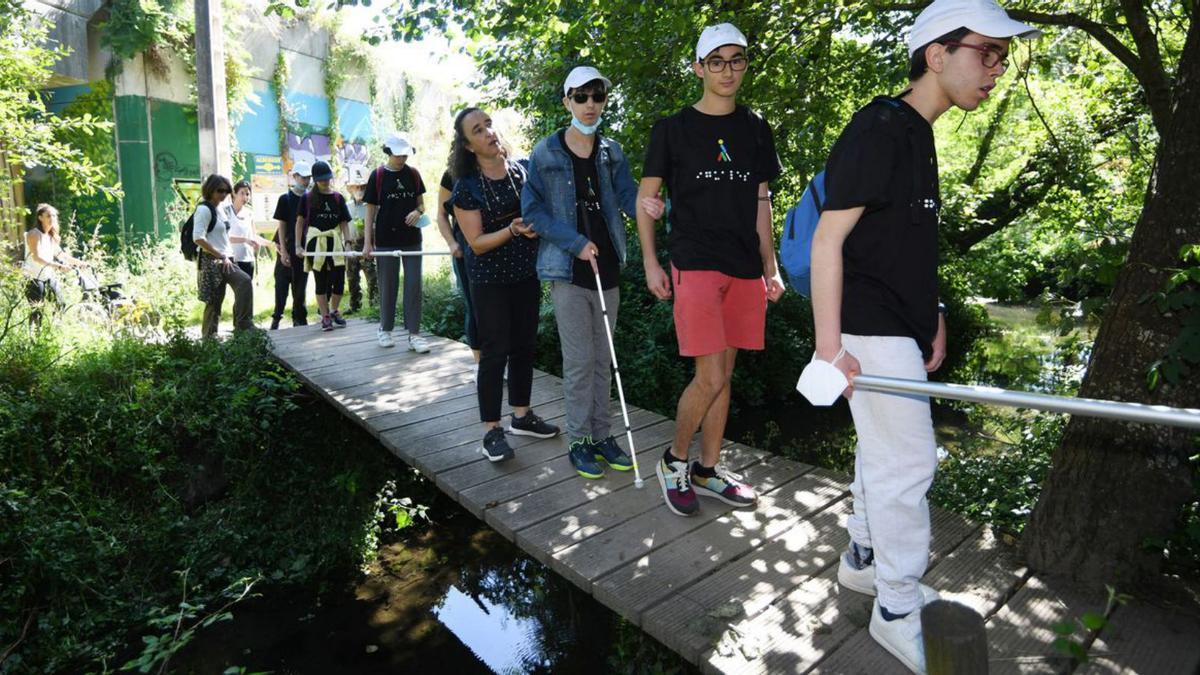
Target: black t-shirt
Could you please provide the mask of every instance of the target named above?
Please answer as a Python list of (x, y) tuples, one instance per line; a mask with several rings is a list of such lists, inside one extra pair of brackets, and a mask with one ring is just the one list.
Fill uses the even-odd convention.
[(739, 104), (731, 114), (716, 116), (704, 114), (690, 107), (657, 122), (653, 127), (647, 151), (643, 176), (664, 178), (670, 200), (668, 248), (674, 265), (681, 270), (715, 270), (737, 278), (758, 278), (764, 273), (756, 225), (758, 209), (758, 186), (777, 177), (782, 172), (771, 129), (762, 116)]
[[(303, 197), (290, 190), (279, 197), (272, 219), (285, 222), (285, 250), (290, 253), (295, 250), (295, 226), (300, 202)], [(278, 233), (275, 237), (277, 243)]]
[[(576, 212), (577, 231), (595, 244), (599, 252), (597, 260), (602, 286), (606, 290), (616, 287), (619, 282), (619, 263), (600, 204), (600, 184), (596, 160), (599, 138), (594, 141), (591, 154), (586, 158), (577, 156), (567, 145), (564, 130), (559, 130), (559, 140), (572, 160), (574, 181), (576, 189)], [(576, 257), (573, 262), (572, 284), (592, 290), (596, 289), (595, 277), (591, 264)]]
[(937, 159), (932, 127), (916, 110), (901, 100), (880, 97), (856, 114), (833, 147), (826, 168), (826, 210), (865, 207), (865, 211), (845, 241), (843, 251), (842, 331), (848, 334), (913, 337), (927, 358), (937, 329), (938, 279), (938, 228), (940, 205)]
[(341, 194), (336, 192), (325, 194), (314, 189), (305, 194), (299, 203), (298, 215), (305, 217), (305, 230), (311, 227), (321, 231), (327, 231), (338, 227), (340, 223), (350, 221), (350, 216), (345, 199)]
[[(493, 233), (508, 227), (514, 219), (521, 216), (521, 193), (526, 177), (526, 168), (522, 163), (507, 161), (507, 176), (498, 180), (492, 180), (478, 172), (460, 177), (454, 186), (452, 198), (453, 206), (468, 211), (480, 211), (483, 234)], [(536, 279), (536, 263), (539, 241), (518, 236), (483, 254), (477, 254), (467, 245), (465, 252), (469, 277), (472, 284), (509, 284)]]
[(451, 225), (452, 232), (457, 240), (460, 236), (459, 227), (453, 211), (454, 206), (453, 202), (454, 180), (448, 170), (443, 173), (440, 183), (440, 187), (446, 190), (452, 196), (446, 200), (442, 206), (444, 207)]
[(379, 248), (393, 248), (420, 244), (422, 240), (421, 229), (404, 223), (407, 215), (417, 208), (418, 198), (427, 191), (418, 171), (407, 164), (399, 170), (392, 170), (383, 165), (372, 172), (365, 188), (365, 202), (378, 207), (375, 218), (373, 245)]

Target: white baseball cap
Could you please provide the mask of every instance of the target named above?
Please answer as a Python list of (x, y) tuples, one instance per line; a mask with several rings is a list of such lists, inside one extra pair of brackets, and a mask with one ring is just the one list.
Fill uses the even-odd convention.
[(397, 133), (391, 133), (382, 144), (390, 150), (392, 155), (400, 155), (407, 156), (415, 154), (415, 149), (404, 135)]
[(596, 68), (589, 66), (580, 66), (571, 70), (564, 82), (563, 89), (565, 96), (571, 89), (579, 87), (595, 80), (599, 80), (603, 82), (607, 91), (612, 88), (612, 84), (610, 80), (602, 75)]
[(964, 28), (984, 36), (996, 38), (1036, 38), (1042, 36), (1042, 31), (1012, 19), (994, 0), (936, 0), (919, 14), (911, 30), (908, 41), (908, 49), (910, 57), (920, 48), (929, 44), (945, 34)]
[(311, 164), (305, 161), (298, 161), (294, 163), (291, 172), (293, 174), (297, 174), (303, 177), (311, 177), (312, 173), (312, 168)]
[(723, 46), (730, 45), (737, 45), (743, 47), (748, 47), (747, 37), (736, 27), (728, 22), (706, 27), (702, 32), (696, 44), (696, 60), (700, 61), (713, 51)]

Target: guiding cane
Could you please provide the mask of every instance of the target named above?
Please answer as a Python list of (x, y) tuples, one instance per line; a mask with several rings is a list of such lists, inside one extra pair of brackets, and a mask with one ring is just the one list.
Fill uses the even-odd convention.
[(609, 323), (607, 309), (597, 263), (594, 256), (589, 260), (594, 273), (597, 291), (599, 296), (602, 313), (613, 369), (615, 375), (624, 424), (635, 473), (635, 487), (639, 489), (643, 488), (644, 482), (640, 475), (636, 449), (634, 443), (618, 363), (616, 358), (612, 332)]

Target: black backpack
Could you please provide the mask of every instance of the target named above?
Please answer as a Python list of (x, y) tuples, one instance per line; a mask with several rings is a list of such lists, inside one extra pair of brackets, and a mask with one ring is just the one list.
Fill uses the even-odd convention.
[[(196, 260), (198, 255), (198, 248), (193, 238), (194, 222), (194, 218), (195, 212), (193, 211), (181, 228), (180, 233), (180, 249), (185, 258), (190, 261)], [(212, 217), (207, 229), (207, 232), (211, 233), (217, 222), (217, 214), (215, 206), (206, 202), (201, 202), (211, 210)]]

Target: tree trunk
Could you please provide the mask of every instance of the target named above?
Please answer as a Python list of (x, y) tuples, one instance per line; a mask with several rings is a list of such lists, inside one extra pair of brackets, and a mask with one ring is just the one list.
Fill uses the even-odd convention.
[[(1162, 561), (1162, 548), (1147, 544), (1147, 540), (1164, 538), (1176, 529), (1181, 508), (1193, 498), (1193, 470), (1188, 461), (1196, 431), (1074, 418), (1068, 425), (1040, 499), (1031, 517), (1022, 543), (1030, 566), (1036, 571), (1060, 574), (1091, 583), (1127, 583), (1158, 571)], [(1194, 113), (1200, 109), (1200, 28), (1193, 18), (1179, 63), (1173, 114), (1163, 131), (1143, 211), (1131, 241), (1128, 261), (1118, 278), (1096, 339), (1090, 365), (1081, 389), (1080, 396), (1194, 408), (1200, 401), (1200, 379), (1194, 375), (1173, 386), (1164, 383), (1155, 391), (1147, 391), (1147, 370), (1181, 331), (1178, 317), (1166, 317), (1143, 298), (1163, 289), (1170, 268), (1179, 266), (1178, 252), (1184, 244), (1200, 242), (1200, 129)]]

